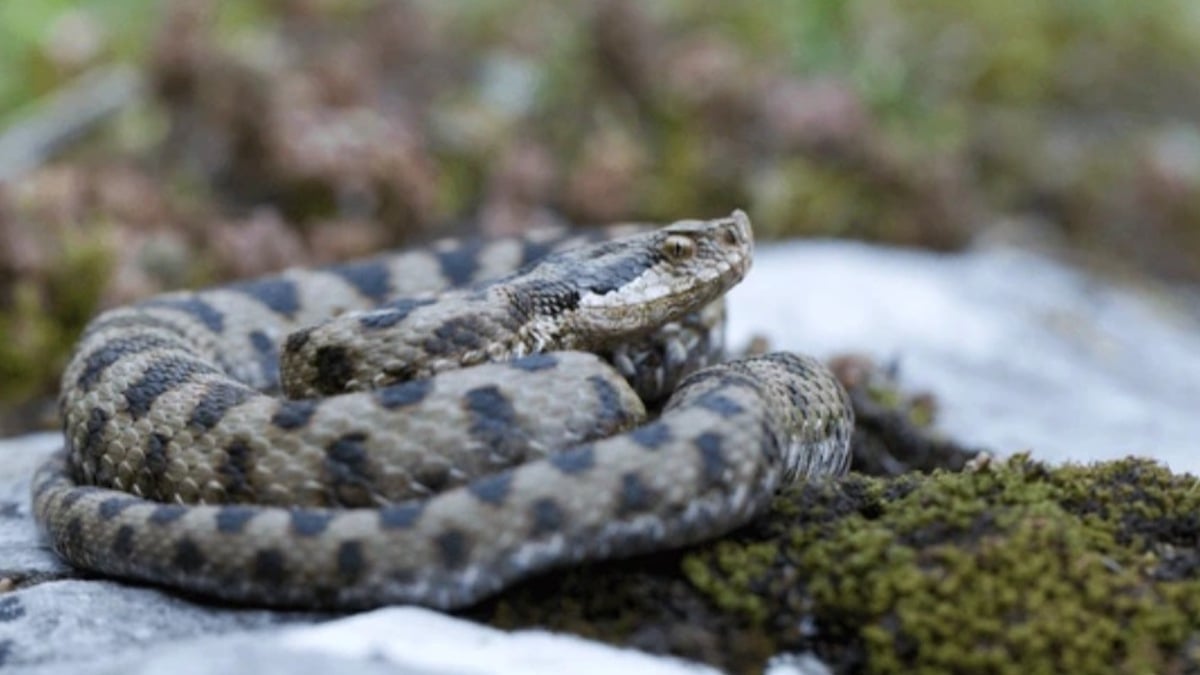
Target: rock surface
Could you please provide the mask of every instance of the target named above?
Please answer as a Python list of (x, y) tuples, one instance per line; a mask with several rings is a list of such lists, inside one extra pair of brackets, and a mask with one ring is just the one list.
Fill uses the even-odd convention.
[(1037, 459), (1083, 461), (1120, 458), (1131, 454), (1152, 457), (1178, 471), (1200, 472), (1200, 453), (1195, 452), (1200, 426), (1194, 403), (1200, 399), (1200, 323), (1169, 297), (1119, 288), (1031, 253), (1001, 248), (950, 255), (882, 248), (846, 242), (797, 242), (756, 250), (755, 265), (745, 281), (731, 292), (730, 341), (737, 346), (757, 334), (768, 336), (773, 348), (805, 351), (823, 356), (848, 351), (864, 352), (882, 360), (895, 359), (904, 385), (932, 391), (940, 402), (939, 427), (957, 441), (1003, 454), (1030, 449)]
[[(828, 242), (762, 247), (749, 279), (734, 292), (730, 343), (740, 345), (752, 334), (766, 334), (774, 347), (829, 354), (850, 349), (899, 361), (906, 381), (932, 391), (941, 402), (943, 426), (953, 437), (1003, 453), (1032, 447), (1036, 459), (1101, 459), (1136, 452), (1151, 454), (1177, 470), (1196, 470), (1199, 460), (1188, 450), (1200, 433), (1200, 422), (1189, 409), (1200, 393), (1200, 337), (1195, 325), (1127, 291), (1115, 289), (1034, 256), (1002, 250), (949, 257)], [(0, 583), (10, 590), (0, 595), (0, 666), (5, 672), (62, 673), (360, 672), (417, 673), (559, 672), (565, 665), (601, 672), (704, 672), (702, 667), (569, 637), (535, 633), (506, 633), (422, 610), (395, 608), (348, 618), (210, 607), (155, 590), (76, 577), (43, 546), (30, 519), (27, 491), (31, 470), (60, 440), (49, 433), (0, 443)], [(779, 670), (818, 670), (820, 665), (801, 659), (778, 663)], [(640, 639), (653, 643), (655, 632), (647, 626)]]

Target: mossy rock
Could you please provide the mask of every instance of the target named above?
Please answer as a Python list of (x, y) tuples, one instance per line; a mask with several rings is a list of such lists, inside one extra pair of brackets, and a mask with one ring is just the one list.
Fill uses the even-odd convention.
[(531, 582), (478, 609), (475, 615), (507, 627), (541, 625), (654, 651), (703, 660), (734, 672), (761, 672), (765, 660), (778, 653), (814, 652), (840, 672), (1128, 672), (1200, 672), (1200, 516), (1197, 478), (1173, 473), (1147, 460), (1130, 459), (1087, 466), (1050, 467), (1019, 456), (975, 471), (880, 478), (852, 474), (840, 480), (796, 487), (777, 497), (770, 514), (726, 538), (685, 551), (567, 571)]

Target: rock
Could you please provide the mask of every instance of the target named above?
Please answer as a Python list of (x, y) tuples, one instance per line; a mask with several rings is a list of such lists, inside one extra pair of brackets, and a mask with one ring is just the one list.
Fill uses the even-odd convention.
[[(1085, 468), (1045, 465), (1023, 456), (989, 462), (984, 455), (970, 472), (876, 478), (861, 476), (787, 490), (765, 517), (726, 538), (689, 549), (570, 569), (536, 578), (463, 613), (464, 617), (509, 629), (539, 626), (652, 652), (680, 655), (740, 672), (841, 672), (869, 665), (906, 669), (967, 664), (980, 644), (1004, 645), (999, 657), (1014, 667), (1056, 657), (1102, 658), (1100, 644), (1127, 650), (1126, 668), (1197, 666), (1191, 629), (1200, 613), (1200, 558), (1191, 553), (1200, 537), (1191, 490), (1194, 480), (1149, 462), (1128, 460)], [(1000, 250), (945, 256), (827, 242), (764, 247), (747, 282), (733, 292), (732, 344), (764, 331), (773, 346), (829, 354), (852, 351), (896, 359), (904, 383), (933, 392), (951, 438), (1005, 454), (1031, 446), (1037, 460), (1094, 460), (1144, 451), (1182, 471), (1200, 463), (1189, 450), (1200, 429), (1190, 407), (1200, 392), (1200, 330), (1143, 299), (1032, 255)], [(589, 666), (596, 672), (697, 672), (697, 666), (562, 635), (502, 631), (424, 610), (396, 607), (348, 618), (209, 606), (161, 590), (81, 577), (48, 552), (29, 518), (28, 483), (34, 466), (61, 441), (51, 433), (0, 445), (0, 594), (0, 666), (7, 672), (47, 673), (355, 672), (424, 673), (552, 672)], [(1062, 618), (1065, 631), (1037, 623), (1044, 609)], [(1021, 576), (1020, 560), (1036, 566), (1036, 574)], [(997, 593), (1004, 603), (988, 604), (983, 591)]]
[(42, 434), (0, 442), (0, 549), (0, 672), (50, 675), (88, 673), (138, 673), (144, 675), (215, 675), (232, 672), (281, 673), (353, 672), (408, 675), (520, 673), (558, 674), (569, 663), (572, 672), (597, 673), (699, 674), (716, 672), (700, 666), (542, 631), (505, 632), (419, 608), (391, 608), (340, 619), (328, 614), (285, 612), (213, 606), (158, 589), (88, 578), (63, 565), (43, 543), (31, 518), (28, 494), (33, 468), (62, 443), (59, 434)]
[(767, 335), (773, 348), (797, 350), (827, 356), (851, 350), (896, 361), (903, 386), (934, 392), (939, 401), (939, 427), (958, 442), (1004, 454), (1030, 449), (1038, 459), (1083, 461), (1118, 458), (1133, 454), (1153, 457), (1180, 471), (1200, 472), (1200, 453), (1195, 452), (1200, 426), (1194, 403), (1200, 399), (1200, 323), (1172, 305), (1172, 298), (1116, 287), (1032, 253), (1002, 247), (950, 255), (830, 241), (759, 247), (751, 274), (730, 293), (730, 343), (741, 346), (755, 335)]

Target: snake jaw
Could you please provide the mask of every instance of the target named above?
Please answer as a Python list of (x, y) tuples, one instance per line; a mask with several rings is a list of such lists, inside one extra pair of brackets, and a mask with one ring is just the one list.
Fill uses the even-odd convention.
[(636, 260), (639, 268), (628, 272), (621, 284), (594, 284), (585, 278), (577, 280), (581, 291), (577, 306), (568, 321), (579, 330), (565, 331), (573, 334), (602, 336), (601, 342), (622, 339), (644, 331), (644, 326), (657, 326), (676, 320), (716, 299), (742, 280), (750, 267), (753, 253), (753, 238), (749, 217), (738, 209), (729, 217), (711, 220), (684, 220), (622, 242), (619, 254), (623, 260)]

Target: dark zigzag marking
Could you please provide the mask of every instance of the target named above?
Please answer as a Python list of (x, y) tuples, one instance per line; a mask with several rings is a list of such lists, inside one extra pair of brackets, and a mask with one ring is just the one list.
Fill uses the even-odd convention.
[(153, 308), (158, 307), (176, 310), (184, 313), (198, 320), (214, 333), (221, 334), (224, 329), (224, 318), (223, 314), (201, 299), (194, 297), (184, 298), (157, 298), (148, 300), (135, 306)]
[(524, 455), (528, 445), (527, 435), (522, 431), (515, 411), (511, 403), (496, 385), (486, 385), (470, 390), (464, 394), (465, 406), (470, 415), (469, 434), (483, 447), (496, 454), (509, 459), (518, 460)]
[(340, 277), (355, 288), (360, 293), (376, 303), (383, 302), (389, 295), (391, 288), (390, 274), (386, 265), (380, 261), (370, 261), (366, 262), (350, 263), (327, 267), (322, 270)]
[(614, 427), (629, 419), (628, 412), (622, 404), (620, 393), (607, 379), (599, 375), (592, 375), (588, 379), (599, 401), (599, 407), (596, 415), (597, 419), (609, 427)]
[(432, 299), (403, 298), (390, 303), (377, 310), (362, 315), (359, 320), (360, 325), (368, 329), (382, 329), (391, 327), (406, 319), (415, 309), (434, 303)]
[(341, 435), (327, 446), (323, 466), (326, 477), (325, 483), (333, 490), (330, 497), (333, 502), (339, 504), (356, 504), (370, 499), (373, 489), (373, 481), (369, 454), (366, 447), (368, 436), (360, 431)]
[(273, 277), (264, 279), (240, 282), (227, 285), (224, 289), (244, 294), (266, 306), (276, 313), (289, 318), (293, 318), (300, 308), (299, 298), (296, 285), (293, 281), (278, 277)]
[(92, 388), (110, 366), (125, 357), (164, 347), (176, 346), (186, 348), (185, 344), (160, 336), (145, 333), (117, 337), (109, 340), (85, 357), (83, 370), (76, 381), (76, 388), (86, 392)]
[(471, 282), (479, 268), (478, 261), (478, 255), (486, 243), (482, 240), (472, 240), (460, 244), (452, 249), (444, 251), (434, 251), (440, 265), (443, 274), (455, 287), (464, 286)]
[(315, 399), (292, 400), (285, 399), (280, 401), (279, 406), (271, 420), (271, 424), (282, 430), (294, 430), (308, 425), (319, 406), (319, 401)]
[(278, 349), (274, 341), (265, 332), (256, 330), (249, 334), (250, 343), (256, 354), (256, 360), (259, 365), (259, 370), (264, 382), (270, 388), (278, 387), (280, 380), (279, 362), (280, 358)]
[(95, 407), (89, 411), (89, 416), (85, 428), (85, 433), (82, 446), (76, 449), (85, 457), (92, 458), (96, 456), (104, 438), (104, 432), (110, 416), (103, 408)]
[(147, 368), (139, 379), (125, 389), (124, 394), (130, 415), (135, 419), (139, 419), (147, 413), (157, 399), (165, 393), (190, 382), (194, 376), (204, 374), (216, 374), (221, 372), (207, 363), (194, 357), (173, 354), (158, 359)]
[(256, 394), (254, 390), (232, 381), (215, 381), (208, 384), (198, 403), (194, 408), (188, 422), (189, 427), (203, 431), (209, 431), (218, 424), (230, 409), (242, 404)]

